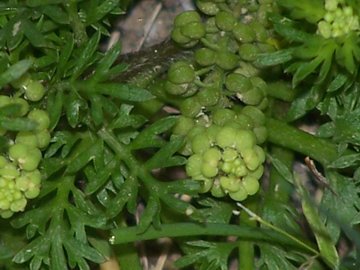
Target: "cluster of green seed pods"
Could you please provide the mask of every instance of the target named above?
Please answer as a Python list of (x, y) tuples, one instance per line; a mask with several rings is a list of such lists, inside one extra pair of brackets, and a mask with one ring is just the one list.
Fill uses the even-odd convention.
[(43, 97), (45, 92), (44, 88), (40, 82), (27, 79), (18, 86), (20, 91), (24, 92), (24, 98), (18, 97), (11, 97), (4, 95), (0, 95), (0, 108), (15, 104), (21, 105), (13, 117), (26, 117), (36, 124), (36, 129), (29, 131), (20, 131), (16, 133), (12, 131), (2, 130), (0, 135), (7, 136), (11, 142), (6, 152), (0, 155), (0, 216), (3, 218), (9, 218), (16, 212), (23, 211), (27, 204), (27, 199), (32, 199), (38, 196), (40, 192), (41, 182), (41, 172), (37, 169), (42, 158), (41, 150), (45, 148), (49, 145), (51, 137), (48, 129), (50, 122), (49, 116), (46, 111), (39, 109), (31, 109), (28, 101), (35, 102), (40, 101)]
[(260, 145), (266, 140), (265, 116), (262, 111), (253, 106), (245, 106), (239, 113), (227, 108), (214, 110), (211, 115), (201, 116), (196, 119), (184, 116), (180, 117), (178, 122), (173, 131), (173, 133), (178, 135), (187, 136), (187, 143), (182, 150), (182, 153), (189, 156), (186, 166), (186, 173), (193, 179), (201, 182), (201, 193), (209, 192), (216, 197), (223, 197), (228, 194), (233, 200), (240, 201), (245, 200), (249, 195), (253, 195), (259, 190), (259, 182), (264, 170), (265, 154), (263, 149)]

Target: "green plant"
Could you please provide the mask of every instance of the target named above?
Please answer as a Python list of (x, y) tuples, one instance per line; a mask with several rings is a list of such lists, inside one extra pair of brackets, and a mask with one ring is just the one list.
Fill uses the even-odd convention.
[[(360, 240), (358, 232), (360, 201), (358, 192), (360, 159), (358, 63), (360, 59), (358, 1), (314, 0), (310, 1), (266, 0), (196, 0), (198, 11), (187, 11), (176, 17), (171, 37), (175, 42), (160, 44), (160, 54), (154, 55), (152, 49), (122, 59), (120, 43), (102, 52), (99, 47), (109, 33), (113, 17), (126, 11), (130, 1), (102, 1), (10, 0), (0, 3), (0, 226), (0, 267), (7, 269), (91, 269), (111, 258), (117, 258), (122, 269), (142, 269), (134, 242), (170, 237), (183, 256), (174, 263), (177, 268), (208, 269), (229, 269), (230, 262), (237, 262), (237, 269), (359, 269)], [(309, 176), (305, 180), (293, 167), (294, 161), (306, 163)], [(317, 128), (315, 135), (300, 130), (298, 126), (309, 121)], [(147, 59), (139, 68), (137, 61), (141, 56)]]

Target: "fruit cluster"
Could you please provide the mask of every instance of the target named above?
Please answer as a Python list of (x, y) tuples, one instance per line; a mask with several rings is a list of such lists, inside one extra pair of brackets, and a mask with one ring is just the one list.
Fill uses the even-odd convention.
[(35, 130), (29, 131), (21, 131), (16, 133), (5, 130), (1, 130), (1, 135), (5, 135), (11, 139), (7, 152), (0, 156), (0, 216), (4, 218), (9, 218), (16, 212), (23, 211), (27, 203), (27, 199), (33, 199), (39, 195), (41, 183), (41, 174), (38, 167), (42, 157), (41, 149), (47, 147), (51, 138), (49, 130), (48, 130), (50, 122), (49, 116), (47, 112), (40, 109), (34, 109), (30, 110), (30, 106), (27, 100), (35, 102), (41, 100), (45, 93), (44, 88), (40, 82), (31, 80), (25, 80), (19, 87), (24, 94), (25, 99), (18, 97), (11, 97), (3, 95), (0, 96), (0, 108), (4, 108), (16, 104), (20, 105), (18, 111), (12, 116), (19, 117), (26, 117), (37, 124)]
[(345, 35), (350, 32), (359, 30), (360, 27), (359, 22), (359, 16), (355, 15), (352, 7), (344, 5), (346, 1), (332, 0), (325, 0), (325, 8), (326, 12), (322, 20), (318, 22), (318, 31), (324, 38), (337, 37)]
[(230, 109), (223, 108), (213, 111), (211, 115), (207, 116), (202, 116), (196, 119), (184, 116), (180, 117), (178, 122), (173, 131), (173, 133), (178, 135), (187, 136), (187, 143), (182, 151), (183, 155), (189, 155), (188, 161), (186, 167), (186, 172), (192, 179), (201, 181), (202, 187), (201, 192), (209, 192), (216, 197), (222, 197), (227, 194), (234, 200), (241, 201), (254, 194), (259, 190), (259, 182), (264, 170), (263, 164), (265, 160), (265, 153), (260, 145), (266, 140), (265, 116), (262, 111), (253, 106), (245, 106), (241, 111), (237, 113)]

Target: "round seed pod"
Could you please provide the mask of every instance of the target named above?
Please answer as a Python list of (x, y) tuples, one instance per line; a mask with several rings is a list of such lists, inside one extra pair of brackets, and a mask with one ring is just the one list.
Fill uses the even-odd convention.
[(233, 33), (234, 37), (240, 42), (245, 43), (250, 43), (254, 41), (256, 37), (256, 34), (249, 24), (238, 23), (234, 26)]
[(249, 78), (243, 75), (236, 73), (231, 73), (226, 77), (225, 84), (226, 88), (230, 91), (233, 92), (239, 92), (241, 93), (249, 91), (251, 88), (252, 90), (252, 84)]
[(229, 177), (223, 176), (221, 176), (220, 179), (220, 184), (223, 190), (227, 192), (235, 192), (239, 190), (240, 188), (240, 179), (233, 177), (227, 176)]
[(256, 170), (258, 166), (262, 163), (258, 155), (257, 151), (253, 148), (247, 148), (242, 151), (241, 154), (246, 165), (249, 170)]
[(252, 171), (248, 171), (248, 174), (246, 175), (250, 176), (255, 177), (253, 178), (259, 179), (261, 178), (264, 172), (264, 166), (262, 165), (260, 165), (256, 170)]
[(232, 147), (234, 144), (234, 142), (238, 132), (236, 129), (228, 126), (225, 126), (219, 131), (216, 137), (216, 144), (223, 148), (224, 149), (227, 147)]
[(222, 188), (219, 181), (217, 180), (215, 180), (211, 189), (211, 195), (217, 198), (221, 198), (225, 196), (226, 194)]
[(38, 147), (38, 144), (36, 135), (34, 132), (26, 131), (21, 131), (19, 132), (18, 132), (15, 139), (15, 143), (18, 144), (23, 144), (28, 145), (34, 147)]
[(175, 84), (180, 84), (189, 83), (195, 80), (195, 73), (194, 69), (190, 64), (190, 63), (183, 61), (177, 61), (179, 62), (172, 63), (169, 68), (168, 73), (168, 77), (167, 77), (169, 81)]
[(242, 93), (237, 94), (237, 97), (243, 102), (248, 105), (259, 105), (264, 98), (265, 98), (264, 94), (262, 90), (258, 88), (254, 88), (249, 91)]
[(237, 150), (243, 155), (243, 152), (247, 149), (251, 149), (255, 146), (256, 140), (256, 138), (253, 132), (249, 130), (238, 130), (234, 139), (234, 143)]
[(49, 145), (51, 138), (50, 132), (47, 130), (46, 129), (36, 132), (37, 146), (38, 148), (43, 149), (47, 147)]
[(181, 45), (187, 44), (191, 42), (191, 39), (188, 37), (182, 34), (180, 27), (176, 27), (178, 28), (173, 28), (172, 32), (171, 33), (171, 38), (177, 43)]
[(215, 61), (217, 65), (221, 68), (225, 70), (230, 70), (236, 68), (239, 63), (239, 60), (237, 55), (233, 53), (226, 51), (218, 51), (216, 54), (216, 59)]
[(194, 154), (188, 158), (186, 165), (186, 171), (187, 175), (188, 175), (195, 178), (196, 177), (201, 175), (201, 169), (203, 161), (202, 156), (203, 155), (198, 154)]
[(236, 23), (236, 19), (232, 13), (225, 11), (220, 11), (216, 14), (215, 18), (216, 26), (217, 24), (218, 28), (224, 31), (232, 31)]
[(206, 162), (205, 161), (202, 165), (201, 169), (202, 175), (208, 178), (212, 178), (216, 176), (218, 173), (218, 168), (216, 166), (212, 166), (212, 165)]
[(190, 130), (194, 127), (195, 124), (193, 119), (185, 116), (179, 116), (179, 117), (176, 124), (173, 129), (173, 134), (180, 135), (184, 136), (188, 134)]
[(250, 61), (251, 62), (255, 61), (259, 53), (261, 53), (260, 49), (254, 44), (250, 43), (245, 43), (239, 46), (239, 54), (240, 58), (246, 61)]
[(38, 81), (34, 80), (30, 80), (27, 84), (23, 86), (23, 88), (25, 92), (25, 98), (29, 100), (34, 102), (39, 101), (44, 97), (45, 93), (45, 89), (43, 85)]
[(241, 182), (246, 191), (247, 191), (248, 195), (254, 195), (258, 191), (260, 186), (258, 181), (257, 178), (250, 176), (245, 176)]
[(209, 164), (214, 167), (215, 167), (219, 164), (218, 163), (222, 156), (220, 150), (214, 147), (211, 148), (204, 152), (203, 157), (204, 162), (208, 163)]
[(203, 154), (211, 147), (211, 143), (206, 133), (202, 133), (195, 135), (191, 140), (191, 144), (193, 153), (199, 154)]
[(27, 117), (31, 120), (32, 120), (38, 124), (37, 129), (38, 130), (43, 130), (48, 128), (50, 124), (50, 119), (48, 114), (46, 111), (38, 109), (32, 109), (34, 110), (30, 111)]
[(267, 129), (265, 126), (261, 126), (259, 127), (255, 127), (253, 130), (254, 133), (256, 137), (257, 144), (262, 144), (266, 141), (267, 137), (268, 134)]
[(168, 93), (172, 95), (176, 95), (176, 96), (185, 94), (187, 91), (187, 83), (183, 84), (176, 84), (170, 81), (166, 81), (164, 87), (165, 91)]
[(201, 111), (202, 107), (198, 100), (195, 98), (191, 97), (184, 100), (180, 105), (180, 110), (183, 115), (189, 117), (196, 117)]
[(188, 24), (192, 22), (200, 22), (201, 20), (201, 18), (198, 12), (194, 11), (184, 11), (175, 17), (174, 23), (174, 27), (180, 27)]
[[(215, 17), (212, 17), (208, 18), (205, 22), (205, 30), (207, 34), (215, 34), (219, 32), (219, 30), (217, 26), (216, 27)], [(207, 35), (206, 38), (208, 37)]]
[(254, 125), (254, 124), (251, 118), (246, 115), (242, 114), (238, 114), (235, 119), (233, 123), (235, 124), (240, 128), (238, 129), (248, 130), (253, 129)]
[(196, 3), (197, 8), (203, 13), (207, 15), (212, 16), (216, 15), (220, 10), (216, 3), (209, 1), (207, 1), (197, 0)]
[(236, 117), (236, 113), (233, 110), (225, 108), (218, 108), (220, 109), (216, 109), (212, 114), (212, 119), (214, 123), (215, 124), (221, 126), (230, 121), (234, 121)]
[(197, 40), (205, 36), (205, 26), (200, 22), (192, 22), (180, 27), (180, 30), (183, 35), (193, 40)]
[(240, 183), (239, 188), (236, 192), (229, 192), (229, 196), (234, 200), (237, 201), (241, 201), (245, 200), (248, 196), (248, 194), (245, 188), (244, 188)]
[(199, 65), (204, 66), (209, 66), (215, 64), (215, 59), (216, 55), (215, 51), (212, 50), (207, 48), (201, 48), (197, 50), (194, 55), (195, 60)]
[(242, 114), (247, 116), (251, 119), (254, 124), (255, 128), (256, 127), (264, 126), (266, 121), (266, 117), (264, 113), (261, 110), (254, 106), (246, 106), (242, 108), (241, 113)]
[(201, 105), (207, 107), (216, 105), (220, 97), (220, 89), (218, 89), (214, 87), (208, 87), (210, 88), (206, 88), (200, 89), (202, 90), (198, 92), (197, 97), (198, 100)]
[(17, 115), (22, 116), (26, 115), (28, 113), (29, 109), (29, 105), (27, 101), (22, 98), (12, 98), (11, 101), (12, 104), (16, 104), (20, 105), (20, 109), (17, 114)]

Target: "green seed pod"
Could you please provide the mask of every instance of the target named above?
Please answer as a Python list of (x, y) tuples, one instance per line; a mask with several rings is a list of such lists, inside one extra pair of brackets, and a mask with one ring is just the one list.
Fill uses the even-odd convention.
[(234, 162), (234, 167), (232, 169), (231, 173), (235, 175), (237, 177), (242, 177), (248, 174), (248, 170), (246, 166), (244, 161), (240, 158), (237, 158)]
[(239, 188), (236, 192), (229, 192), (229, 196), (234, 200), (237, 201), (241, 201), (245, 200), (248, 196), (248, 194), (245, 188), (244, 188), (240, 183)]
[(216, 109), (212, 114), (212, 119), (214, 123), (215, 124), (221, 126), (230, 121), (234, 121), (236, 114), (233, 110), (225, 108), (218, 108), (220, 109)]
[(247, 77), (243, 75), (235, 73), (231, 73), (226, 77), (225, 84), (226, 87), (229, 91), (234, 92), (239, 92), (241, 93), (249, 91), (251, 88), (252, 90), (252, 85), (250, 79)]
[(246, 106), (241, 110), (241, 114), (245, 115), (251, 118), (252, 122), (253, 122), (255, 127), (257, 127), (264, 126), (266, 121), (266, 117), (264, 113), (256, 107), (254, 106)]
[(0, 108), (11, 104), (12, 103), (12, 99), (9, 97), (5, 95), (0, 95)]
[(264, 172), (264, 166), (262, 165), (260, 165), (256, 170), (252, 171), (248, 171), (248, 176), (255, 177), (253, 178), (259, 179), (261, 178)]
[(212, 16), (216, 15), (220, 10), (216, 3), (210, 2), (212, 1), (207, 1), (197, 0), (196, 3), (196, 5), (201, 12), (207, 15)]
[(27, 117), (31, 120), (32, 120), (38, 124), (37, 129), (38, 130), (43, 130), (48, 128), (50, 124), (50, 121), (48, 113), (46, 111), (38, 109), (32, 109), (34, 110), (30, 111)]
[(195, 60), (199, 65), (204, 66), (209, 66), (215, 64), (215, 59), (216, 55), (215, 51), (212, 50), (207, 48), (201, 48), (197, 50), (194, 55), (195, 59)]
[(194, 154), (188, 158), (185, 169), (188, 176), (190, 176), (194, 178), (201, 175), (201, 169), (203, 161), (202, 156), (203, 155), (198, 154)]
[(218, 169), (215, 165), (215, 167), (210, 164), (206, 162), (205, 161), (202, 165), (201, 169), (202, 175), (208, 178), (211, 178), (215, 177), (218, 173)]
[(177, 61), (179, 62), (172, 63), (169, 68), (168, 73), (168, 80), (173, 83), (176, 84), (180, 84), (189, 83), (195, 80), (195, 73), (194, 69), (190, 64), (190, 63), (182, 61)]
[(14, 214), (13, 212), (9, 210), (4, 210), (6, 211), (0, 211), (0, 216), (5, 219), (9, 218)]
[(249, 130), (253, 128), (254, 126), (254, 124), (251, 118), (246, 115), (242, 114), (238, 114), (235, 119), (234, 122), (239, 128), (240, 129)]
[(217, 13), (215, 17), (216, 24), (218, 27), (220, 29), (224, 31), (232, 31), (236, 23), (236, 19), (233, 14), (225, 11), (221, 11)]
[(239, 46), (239, 55), (241, 59), (252, 62), (256, 60), (259, 53), (261, 53), (260, 49), (254, 44), (250, 43), (246, 43)]
[(268, 36), (267, 32), (265, 28), (261, 23), (254, 20), (249, 24), (252, 29), (253, 29), (256, 34), (256, 41), (264, 43), (266, 43)]
[(262, 144), (266, 141), (267, 137), (268, 134), (267, 129), (265, 126), (261, 126), (259, 127), (255, 127), (253, 130), (254, 133), (256, 137), (257, 144)]
[(176, 27), (180, 27), (188, 24), (192, 22), (200, 22), (201, 20), (201, 18), (198, 12), (194, 11), (185, 11), (176, 16), (174, 22), (174, 26)]
[(25, 98), (29, 100), (34, 102), (39, 101), (42, 99), (45, 94), (45, 89), (43, 85), (38, 81), (36, 81), (30, 80), (27, 84), (23, 86), (23, 88), (25, 92)]
[[(220, 31), (219, 30), (216, 25), (215, 18), (216, 17), (209, 17), (205, 22), (205, 30), (207, 34), (216, 34)], [(206, 35), (207, 40), (208, 39), (208, 35)]]
[(172, 95), (181, 95), (185, 93), (186, 93), (187, 89), (187, 87), (185, 87), (189, 84), (175, 84), (169, 81), (166, 81), (164, 87), (164, 88), (166, 91), (168, 93)]
[(216, 179), (213, 183), (213, 185), (211, 189), (211, 195), (217, 198), (221, 198), (225, 196), (226, 194), (222, 188), (219, 181), (217, 180)]
[(254, 195), (258, 191), (260, 186), (259, 185), (259, 181), (255, 178), (251, 176), (247, 176), (243, 178), (242, 182), (241, 182), (246, 191), (247, 191), (248, 195)]
[(205, 107), (212, 106), (216, 105), (219, 99), (221, 94), (219, 89), (212, 87), (210, 88), (204, 88), (199, 91), (197, 95), (197, 98), (200, 104)]
[(0, 179), (3, 179), (4, 181), (10, 179), (14, 179), (20, 175), (20, 173), (19, 171), (13, 163), (7, 163), (1, 168), (0, 169)]
[(229, 174), (230, 174), (233, 169), (234, 165), (233, 166), (233, 162), (223, 162), (220, 166), (221, 169), (224, 173)]
[(238, 132), (238, 130), (228, 126), (226, 126), (222, 128), (217, 135), (216, 140), (216, 144), (223, 148), (224, 149), (227, 147), (232, 147), (234, 144), (234, 142)]
[(6, 166), (9, 162), (5, 157), (0, 155), (0, 169), (4, 167), (5, 167), (5, 164)]
[(185, 36), (188, 37), (193, 40), (197, 40), (200, 39), (205, 36), (205, 26), (200, 22), (192, 22), (185, 25), (180, 28), (181, 33)]
[(32, 171), (36, 169), (42, 157), (41, 151), (37, 148), (22, 144), (18, 143), (20, 144), (15, 144), (10, 147), (9, 150), (9, 154), (10, 158), (16, 161), (20, 168), (25, 170), (28, 171)]
[(25, 192), (24, 194), (26, 198), (31, 199), (33, 199), (37, 197), (40, 193), (40, 189), (39, 187), (35, 187), (26, 191)]
[(204, 193), (209, 192), (213, 185), (213, 180), (208, 178), (203, 177), (197, 178), (193, 180), (197, 180), (201, 183), (201, 187), (199, 191), (200, 193)]
[(213, 125), (211, 125), (206, 129), (206, 133), (208, 137), (210, 142), (212, 143), (210, 144), (214, 144), (216, 141), (216, 137), (218, 133), (221, 129), (221, 127), (217, 125), (211, 124)]
[(243, 151), (247, 149), (251, 149), (255, 146), (256, 140), (256, 138), (253, 132), (249, 130), (238, 130), (234, 139), (234, 143), (237, 150), (242, 154)]
[(266, 97), (259, 103), (261, 104), (257, 105), (257, 108), (261, 110), (264, 110), (268, 107), (269, 101), (267, 97)]
[(220, 150), (214, 147), (211, 148), (204, 152), (203, 157), (204, 162), (205, 162), (210, 165), (214, 167), (215, 167), (219, 164), (218, 163), (222, 156)]
[(184, 100), (180, 105), (180, 110), (183, 115), (189, 117), (196, 117), (201, 111), (202, 107), (198, 100), (195, 97), (191, 97)]
[(257, 88), (254, 88), (249, 91), (242, 93), (237, 94), (237, 97), (243, 102), (248, 105), (259, 105), (264, 98), (265, 97), (263, 92), (261, 89)]
[(248, 169), (253, 171), (257, 169), (257, 167), (261, 165), (262, 163), (259, 156), (258, 157), (258, 152), (253, 148), (247, 148), (242, 151), (241, 154), (246, 165)]
[(240, 179), (234, 177), (230, 177), (222, 176), (220, 178), (220, 184), (223, 190), (224, 190), (227, 192), (235, 192), (239, 190), (240, 186)]
[(178, 26), (177, 28), (173, 28), (172, 32), (171, 33), (171, 38), (177, 43), (181, 45), (187, 44), (191, 42), (191, 39), (188, 37), (182, 34), (181, 30)]
[(194, 127), (194, 120), (191, 118), (183, 116), (179, 116), (179, 117), (176, 124), (173, 129), (173, 134), (180, 135), (184, 136), (188, 134), (190, 130)]
[(239, 24), (236, 24), (233, 30), (233, 34), (236, 39), (240, 42), (245, 43), (250, 43), (254, 41), (256, 37), (256, 34), (250, 25), (245, 24), (241, 23), (237, 23)]
[(38, 147), (38, 143), (36, 135), (34, 132), (26, 131), (20, 131), (16, 136), (15, 142), (17, 143), (15, 144), (23, 144), (28, 145), (34, 147)]
[(25, 198), (21, 198), (21, 199), (15, 201), (11, 203), (10, 208), (11, 211), (15, 212), (24, 211), (25, 207), (26, 207), (27, 201)]
[(265, 162), (266, 158), (266, 155), (262, 147), (261, 147), (257, 145), (255, 145), (253, 149), (255, 150), (258, 157), (259, 161), (261, 164)]
[(208, 137), (206, 133), (200, 133), (202, 134), (198, 134), (191, 139), (192, 151), (197, 154), (202, 154), (206, 152), (211, 146), (211, 144)]
[(29, 105), (27, 101), (22, 98), (12, 98), (11, 101), (12, 104), (18, 104), (20, 105), (20, 109), (18, 113), (19, 116), (23, 116), (27, 114), (29, 110)]
[(0, 209), (3, 210), (7, 210), (9, 209), (11, 204), (10, 205), (10, 201), (6, 199), (2, 199), (1, 201), (0, 199)]
[(233, 53), (226, 51), (218, 51), (216, 54), (216, 59), (215, 61), (217, 65), (221, 68), (225, 70), (230, 70), (236, 68), (239, 63), (239, 59), (237, 55)]
[(226, 162), (231, 162), (235, 161), (235, 159), (239, 156), (238, 152), (234, 149), (230, 148), (225, 148), (222, 155), (222, 160), (224, 160)]
[(51, 138), (50, 132), (48, 130), (44, 129), (44, 130), (39, 131), (36, 133), (37, 145), (38, 148), (43, 149), (47, 147), (49, 145)]

